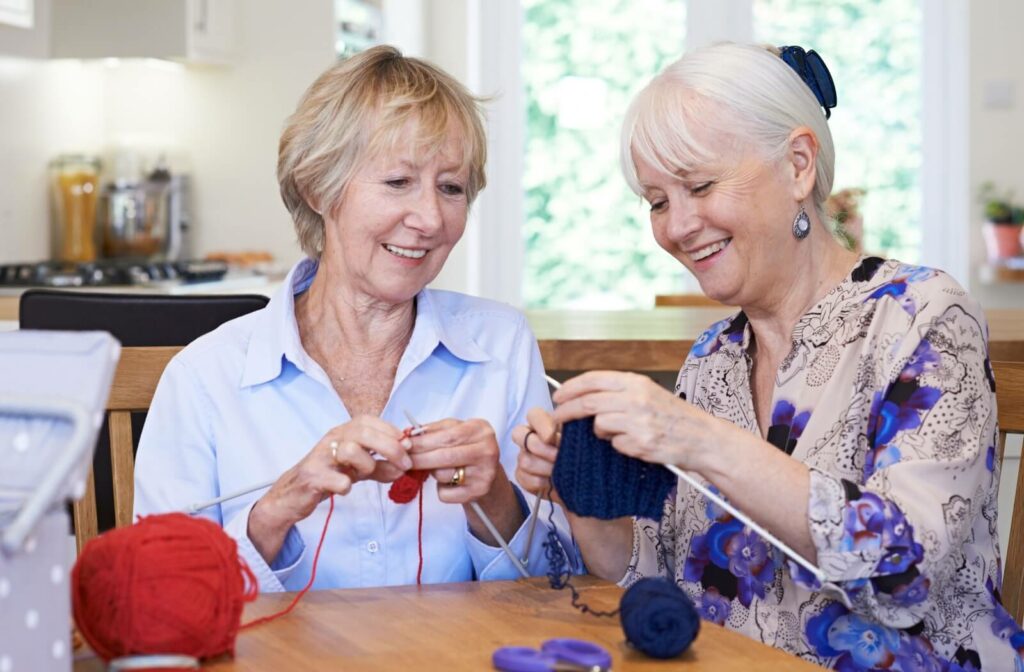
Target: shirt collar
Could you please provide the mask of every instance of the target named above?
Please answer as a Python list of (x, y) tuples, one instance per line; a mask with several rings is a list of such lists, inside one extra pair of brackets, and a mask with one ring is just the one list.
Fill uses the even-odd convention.
[[(284, 360), (290, 361), (301, 370), (305, 370), (306, 353), (302, 347), (295, 315), (295, 297), (308, 289), (316, 275), (319, 265), (316, 260), (306, 258), (300, 261), (292, 268), (266, 308), (259, 314), (247, 348), (245, 368), (240, 385), (245, 387), (266, 383), (281, 375)], [(412, 368), (428, 358), (440, 343), (453, 355), (466, 362), (484, 362), (491, 358), (465, 331), (457, 329), (459, 320), (438, 303), (434, 290), (424, 289), (416, 297), (417, 314), (412, 336), (402, 363), (408, 361)]]
[(267, 307), (260, 312), (247, 348), (245, 367), (241, 382), (242, 387), (257, 385), (277, 378), (282, 372), (283, 361), (301, 362), (304, 355), (295, 317), (295, 296), (307, 290), (316, 274), (319, 262), (306, 258), (298, 262), (290, 271), (281, 285), (272, 297)]
[[(438, 344), (442, 345), (454, 356), (466, 362), (486, 362), (491, 358), (472, 337), (464, 325), (460, 325), (460, 319), (447, 310), (438, 299), (440, 295), (433, 290), (424, 289), (416, 297), (417, 312), (416, 323), (410, 345), (416, 343), (425, 349), (429, 347), (431, 353)], [(417, 332), (421, 332), (419, 340)]]

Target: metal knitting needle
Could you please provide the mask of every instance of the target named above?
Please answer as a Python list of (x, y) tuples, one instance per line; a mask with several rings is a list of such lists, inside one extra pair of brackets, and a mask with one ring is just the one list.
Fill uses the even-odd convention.
[(707, 488), (674, 464), (664, 464), (666, 468), (692, 486), (717, 505), (724, 509), (770, 543), (775, 546), (794, 561), (815, 576), (820, 583), (824, 584), (826, 579), (824, 572), (812, 564), (797, 552), (793, 550), (765, 529), (753, 521), (725, 500)]
[[(183, 512), (193, 515), (198, 512), (216, 505), (271, 486), (278, 480), (276, 479), (263, 483), (245, 488), (226, 495), (209, 500), (192, 504), (183, 510)], [(414, 425), (414, 429), (410, 432), (410, 436), (417, 436), (425, 431), (423, 427), (415, 424), (410, 417), (410, 422)], [(406, 413), (407, 418), (410, 416)]]
[(193, 515), (205, 509), (229, 500), (237, 498), (261, 489), (267, 488), (273, 485), (277, 479), (273, 479), (265, 483), (253, 486), (219, 497), (206, 501), (192, 504), (182, 511), (187, 514)]
[[(541, 493), (537, 492), (534, 504), (530, 513), (530, 525), (525, 549), (525, 553), (522, 559), (523, 565), (528, 565), (528, 557), (534, 536), (539, 512), (540, 505), (542, 498)], [(553, 389), (557, 389), (561, 386), (560, 382), (549, 375), (545, 374), (545, 377), (548, 383)], [(528, 439), (530, 432), (528, 432), (524, 441), (523, 449), (529, 451), (526, 442)]]
[(269, 480), (262, 484), (243, 489), (224, 496), (202, 502), (198, 502), (194, 504), (190, 504), (184, 509), (184, 513), (191, 515), (195, 515), (201, 511), (231, 499), (254, 493), (258, 490), (262, 490), (273, 485), (278, 479), (274, 478), (273, 480)]
[[(518, 557), (516, 556), (488, 516), (475, 501), (470, 501), (469, 504), (472, 509), (484, 524), (487, 529), (523, 578), (530, 578), (529, 574)], [(404, 415), (413, 427), (412, 435), (419, 435), (426, 431), (422, 424), (416, 421), (407, 410), (403, 410)]]
[[(728, 512), (781, 551), (795, 562), (808, 571), (821, 583), (825, 583), (825, 575), (823, 571), (815, 566), (798, 553), (790, 548), (761, 526), (756, 523), (721, 497), (710, 490), (676, 465), (670, 464), (663, 464), (668, 470), (696, 489), (707, 498)], [(550, 376), (546, 376), (549, 383), (556, 389), (560, 388), (561, 384)]]

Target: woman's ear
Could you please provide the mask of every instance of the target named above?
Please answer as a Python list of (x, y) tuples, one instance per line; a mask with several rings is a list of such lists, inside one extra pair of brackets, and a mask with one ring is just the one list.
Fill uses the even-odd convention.
[(805, 200), (812, 194), (816, 181), (816, 163), (819, 146), (816, 136), (812, 130), (804, 125), (793, 130), (789, 137), (788, 163), (792, 170), (794, 197), (799, 203)]

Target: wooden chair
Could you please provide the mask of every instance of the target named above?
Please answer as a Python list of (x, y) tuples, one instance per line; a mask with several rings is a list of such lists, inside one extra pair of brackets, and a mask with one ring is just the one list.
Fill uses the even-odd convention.
[(664, 294), (655, 296), (655, 307), (721, 307), (723, 304), (702, 294)]
[[(201, 295), (171, 296), (147, 294), (82, 292), (32, 289), (25, 292), (18, 303), (21, 329), (106, 330), (120, 341), (124, 349), (108, 407), (110, 415), (97, 443), (87, 498), (80, 503), (74, 514), (78, 546), (105, 529), (131, 523), (133, 444), (141, 434), (145, 414), (161, 372), (169, 359), (178, 349), (229, 320), (263, 308), (270, 299), (260, 295)], [(116, 480), (120, 476), (128, 494), (119, 498), (114, 493)], [(165, 350), (152, 361), (142, 352)], [(113, 449), (114, 433), (119, 435), (119, 449)], [(79, 518), (86, 529), (79, 532)]]
[[(148, 410), (158, 382), (168, 362), (182, 348), (174, 346), (159, 347), (123, 347), (107, 405), (110, 439), (109, 443), (113, 490), (115, 525), (119, 527), (132, 524), (134, 453), (131, 413)], [(73, 505), (77, 550), (81, 551), (86, 542), (99, 534), (94, 471), (90, 469), (85, 495)]]
[[(1006, 555), (1001, 596), (1006, 609), (1019, 624), (1024, 618), (1024, 468), (1019, 468), (1017, 476), (1009, 537), (1005, 551)], [(999, 430), (999, 441), (998, 452), (1001, 460), (1008, 434), (1024, 434), (1024, 362), (993, 362), (993, 368), (996, 384)]]

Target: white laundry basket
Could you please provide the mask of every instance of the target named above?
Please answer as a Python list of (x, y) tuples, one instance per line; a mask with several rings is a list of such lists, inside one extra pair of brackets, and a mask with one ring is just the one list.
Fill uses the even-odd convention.
[(72, 668), (70, 588), (69, 580), (73, 551), (66, 501), (81, 497), (121, 346), (106, 332), (66, 332), (22, 331), (0, 334), (0, 672), (38, 672), (68, 670)]

